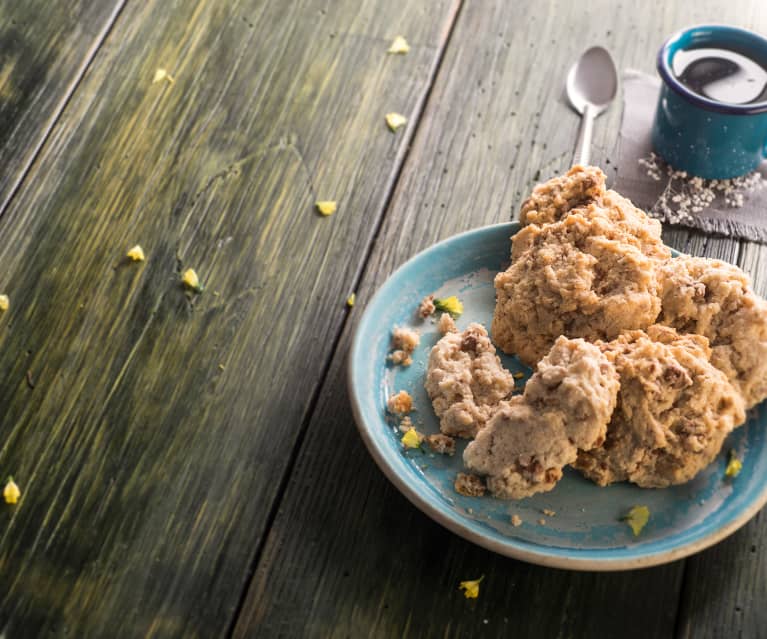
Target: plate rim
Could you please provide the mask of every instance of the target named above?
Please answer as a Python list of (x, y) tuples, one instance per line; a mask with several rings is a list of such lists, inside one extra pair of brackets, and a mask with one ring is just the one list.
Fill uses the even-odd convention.
[[(421, 250), (396, 268), (377, 288), (355, 325), (346, 364), (347, 388), (355, 423), (368, 452), (388, 480), (417, 508), (436, 522), (465, 540), (507, 557), (546, 567), (599, 572), (627, 570), (657, 566), (688, 557), (714, 545), (735, 532), (753, 518), (767, 502), (767, 482), (754, 500), (727, 524), (699, 538), (670, 549), (629, 558), (586, 558), (571, 556), (554, 555), (515, 546), (514, 537), (504, 536), (504, 543), (473, 531), (463, 524), (457, 513), (453, 516), (446, 515), (398, 474), (385, 453), (377, 444), (364, 418), (360, 399), (355, 382), (354, 367), (355, 356), (362, 348), (362, 328), (369, 319), (371, 310), (382, 294), (386, 284), (426, 254), (445, 244), (457, 241), (465, 237), (494, 230), (508, 229), (509, 237), (522, 226), (516, 220), (477, 227), (452, 235)], [(608, 553), (613, 550), (605, 548), (604, 552)], [(588, 549), (599, 553), (600, 549)], [(678, 255), (684, 254), (672, 249)], [(579, 552), (574, 547), (571, 552)]]

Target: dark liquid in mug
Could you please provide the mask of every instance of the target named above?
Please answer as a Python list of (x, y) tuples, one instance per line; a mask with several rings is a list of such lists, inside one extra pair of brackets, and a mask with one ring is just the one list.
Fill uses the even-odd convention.
[(738, 52), (719, 48), (697, 48), (677, 51), (672, 61), (672, 69), (675, 76), (684, 86), (699, 95), (719, 102), (731, 104), (749, 104), (767, 101), (767, 69), (757, 61)]

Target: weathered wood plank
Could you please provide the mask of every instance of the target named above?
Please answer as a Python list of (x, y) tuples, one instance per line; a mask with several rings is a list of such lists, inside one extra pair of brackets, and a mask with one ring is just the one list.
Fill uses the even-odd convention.
[[(11, 296), (11, 310), (0, 316), (0, 470), (15, 475), (24, 494), (18, 507), (0, 509), (0, 626), (6, 636), (219, 636), (231, 623), (297, 438), (347, 311), (345, 301), (356, 280), (431, 81), (456, 8), (452, 0), (433, 2), (427, 10), (418, 3), (365, 1), (226, 2), (130, 2), (49, 141), (30, 181), (0, 221), (0, 289)], [(179, 272), (194, 266), (207, 287), (201, 296), (190, 295), (181, 288)], [(408, 114), (412, 126), (393, 135), (383, 123), (387, 110)], [(397, 33), (406, 33), (413, 47), (407, 57), (386, 55), (387, 45)], [(338, 213), (325, 219), (313, 210), (316, 199), (339, 200)], [(137, 242), (147, 251), (146, 264), (127, 263), (124, 252)], [(176, 81), (152, 83), (157, 68), (166, 68)]]
[[(235, 637), (261, 632), (268, 636), (375, 636), (668, 637), (674, 633), (683, 562), (637, 572), (605, 575), (548, 570), (497, 557), (446, 532), (410, 506), (386, 481), (358, 441), (345, 390), (345, 360), (352, 326), (344, 334), (252, 585)], [(643, 9), (641, 16), (606, 1), (564, 6), (556, 2), (466, 3), (358, 294), (360, 308), (397, 265), (428, 245), (461, 230), (507, 219), (537, 178), (544, 179), (569, 165), (578, 121), (568, 110), (561, 94), (565, 72), (580, 50), (593, 43), (606, 43), (620, 65), (653, 70), (653, 53), (667, 34), (689, 22), (723, 21), (746, 24), (754, 20), (752, 3), (742, 0), (720, 7), (709, 1), (690, 7), (665, 4)], [(682, 229), (668, 229), (667, 240), (682, 250), (737, 257), (738, 243), (713, 239)], [(610, 170), (621, 112), (615, 107), (596, 124), (596, 160)], [(486, 574), (479, 601), (466, 601), (457, 590), (458, 581)]]
[(122, 8), (126, 0), (112, 0), (53, 2), (46, 0), (0, 2), (0, 160), (0, 215), (34, 159), (55, 122)]

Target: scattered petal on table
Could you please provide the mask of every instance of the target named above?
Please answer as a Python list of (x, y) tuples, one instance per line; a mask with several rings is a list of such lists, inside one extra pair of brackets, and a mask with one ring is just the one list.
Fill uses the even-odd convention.
[(189, 268), (183, 273), (182, 280), (183, 284), (193, 291), (198, 292), (202, 292), (203, 288), (196, 273), (193, 269)]
[(635, 536), (639, 535), (644, 527), (649, 522), (650, 513), (649, 508), (645, 506), (634, 506), (623, 519), (626, 521), (631, 528)]
[(411, 48), (403, 36), (396, 36), (393, 41), (387, 52), (393, 54), (407, 54)]
[(347, 306), (351, 308), (354, 307), (356, 300), (356, 293), (352, 292), (349, 296), (346, 301)]
[(145, 255), (143, 250), (140, 245), (136, 245), (127, 252), (127, 257), (133, 261), (145, 261)]
[(416, 428), (412, 428), (406, 432), (401, 439), (402, 444), (406, 448), (416, 448), (420, 447), (423, 437), (414, 429)]
[(337, 208), (337, 201), (318, 201), (316, 204), (317, 211), (324, 216), (329, 216), (336, 212)]
[(434, 299), (435, 308), (439, 311), (449, 313), (454, 318), (459, 317), (463, 312), (463, 306), (459, 299), (455, 296), (451, 296), (444, 299)]
[(725, 472), (725, 476), (729, 478), (733, 478), (738, 476), (742, 469), (742, 463), (733, 449), (729, 454), (729, 458), (727, 466)]
[(4, 295), (0, 295), (0, 312), (3, 312), (8, 310), (9, 306), (9, 298), (7, 295), (3, 294)]
[(389, 127), (393, 132), (407, 123), (407, 118), (401, 114), (392, 112), (385, 115), (386, 122)]
[(464, 589), (464, 595), (468, 600), (469, 598), (476, 599), (479, 594), (480, 582), (484, 579), (484, 575), (476, 580), (463, 581), (459, 583), (459, 589)]
[(170, 84), (174, 83), (174, 79), (166, 70), (162, 68), (158, 68), (155, 72), (152, 83), (157, 83), (162, 81), (166, 81)]
[(14, 481), (12, 477), (9, 477), (3, 491), (3, 496), (7, 504), (16, 504), (21, 496), (21, 492), (18, 486)]

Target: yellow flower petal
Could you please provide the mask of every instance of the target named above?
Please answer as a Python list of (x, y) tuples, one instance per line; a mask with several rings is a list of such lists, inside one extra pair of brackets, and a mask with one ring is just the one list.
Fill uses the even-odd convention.
[(170, 84), (174, 83), (174, 79), (166, 70), (162, 68), (158, 68), (155, 72), (152, 83), (156, 83), (160, 82), (164, 80)]
[(444, 299), (434, 299), (434, 303), (437, 310), (448, 313), (455, 318), (459, 317), (463, 312), (463, 306), (459, 299), (455, 296), (451, 296)]
[(337, 206), (337, 202), (333, 201), (318, 201), (316, 203), (317, 211), (324, 216), (329, 216), (336, 212)]
[(351, 308), (355, 305), (356, 299), (356, 295), (355, 293), (351, 293), (347, 299), (346, 302), (347, 306)]
[(387, 52), (391, 54), (406, 54), (409, 52), (410, 48), (406, 40), (403, 36), (396, 36), (393, 41)]
[(632, 529), (634, 536), (638, 536), (649, 520), (650, 514), (649, 508), (645, 506), (634, 506), (623, 519)]
[(9, 477), (3, 491), (3, 496), (7, 504), (16, 504), (21, 496), (21, 492), (18, 486), (14, 481), (12, 477)]
[(4, 295), (0, 295), (0, 312), (3, 312), (8, 310), (9, 306), (9, 298), (8, 296), (3, 294)]
[(196, 292), (202, 292), (203, 288), (196, 273), (193, 269), (189, 268), (183, 273), (182, 280), (183, 284), (187, 286), (190, 289)]
[(406, 432), (401, 439), (402, 444), (407, 448), (417, 448), (421, 445), (422, 437), (415, 429), (416, 428), (412, 428)]
[(735, 452), (730, 450), (729, 459), (725, 472), (725, 476), (730, 478), (734, 478), (741, 472), (742, 468), (742, 463), (740, 459), (739, 460)]
[(385, 115), (386, 122), (389, 127), (393, 132), (407, 123), (407, 118), (401, 114), (392, 112)]
[(464, 595), (467, 599), (472, 598), (477, 599), (479, 592), (480, 582), (484, 579), (484, 575), (476, 580), (463, 581), (459, 583), (459, 589), (464, 589)]
[(138, 245), (136, 245), (127, 252), (127, 257), (134, 261), (145, 261), (145, 255), (142, 248)]

